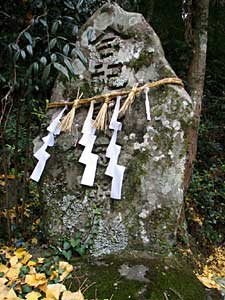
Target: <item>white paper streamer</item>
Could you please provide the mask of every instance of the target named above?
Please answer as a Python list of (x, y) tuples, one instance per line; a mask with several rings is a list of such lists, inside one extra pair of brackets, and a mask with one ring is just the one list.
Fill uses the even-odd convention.
[(150, 121), (151, 121), (151, 114), (150, 103), (148, 94), (149, 92), (149, 88), (147, 88), (149, 87), (145, 88), (144, 93), (145, 91), (145, 102), (146, 112), (147, 120)]
[(38, 161), (38, 162), (33, 171), (30, 177), (33, 180), (37, 182), (39, 181), (45, 167), (46, 161), (50, 158), (50, 154), (46, 152), (47, 147), (49, 146), (53, 146), (54, 144), (54, 140), (56, 135), (59, 135), (60, 131), (60, 119), (61, 119), (66, 108), (66, 106), (52, 121), (48, 127), (47, 129), (50, 133), (48, 135), (42, 138), (42, 139), (44, 143), (37, 152), (35, 152), (34, 156)]
[(105, 174), (111, 177), (112, 177), (111, 194), (111, 198), (116, 199), (121, 199), (121, 195), (123, 178), (125, 169), (125, 167), (117, 164), (119, 156), (121, 150), (121, 146), (117, 145), (116, 144), (117, 136), (117, 132), (121, 130), (122, 126), (121, 122), (116, 121), (118, 117), (120, 106), (120, 104), (121, 96), (117, 97), (115, 108), (110, 122), (109, 128), (114, 130), (112, 137), (106, 151), (106, 157), (111, 159), (110, 160), (108, 166), (106, 170)]
[(81, 184), (89, 186), (93, 186), (96, 172), (97, 165), (98, 155), (91, 153), (96, 139), (95, 131), (97, 130), (93, 127), (93, 124), (94, 120), (92, 119), (94, 108), (94, 102), (92, 102), (91, 101), (89, 110), (85, 121), (82, 130), (83, 135), (79, 142), (79, 144), (80, 144), (86, 147), (84, 149), (79, 160), (79, 162), (86, 165), (81, 181)]

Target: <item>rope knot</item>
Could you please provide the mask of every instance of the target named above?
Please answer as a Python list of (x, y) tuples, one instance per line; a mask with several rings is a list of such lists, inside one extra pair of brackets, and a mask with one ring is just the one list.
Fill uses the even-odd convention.
[(110, 94), (107, 94), (103, 97), (105, 98), (104, 103), (109, 104), (109, 103), (111, 99), (110, 98)]
[(75, 108), (77, 108), (79, 106), (80, 98), (79, 99), (75, 99), (72, 107)]
[(69, 112), (62, 120), (60, 125), (61, 131), (66, 132), (71, 132), (76, 109), (77, 108), (79, 107), (79, 103), (81, 98), (83, 94), (82, 93), (80, 94), (78, 89), (76, 100), (75, 98), (72, 108)]
[(120, 114), (124, 115), (128, 108), (129, 110), (131, 106), (135, 99), (135, 96), (138, 91), (139, 91), (137, 87), (138, 86), (137, 82), (133, 87), (128, 95), (127, 99), (124, 102), (119, 112), (119, 114)]

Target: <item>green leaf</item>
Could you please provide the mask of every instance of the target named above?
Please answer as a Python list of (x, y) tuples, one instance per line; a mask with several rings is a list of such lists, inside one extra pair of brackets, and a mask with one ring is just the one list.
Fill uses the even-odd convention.
[(0, 81), (5, 82), (6, 82), (6, 78), (2, 75), (0, 73)]
[(33, 65), (34, 74), (37, 75), (39, 70), (39, 66), (37, 62), (34, 62)]
[(69, 16), (63, 16), (63, 19), (69, 22), (73, 22), (74, 20), (74, 18)]
[(21, 57), (25, 60), (26, 58), (26, 54), (24, 50), (21, 50), (20, 53)]
[(47, 276), (50, 276), (52, 274), (52, 270), (48, 270), (45, 272)]
[(56, 20), (53, 24), (51, 30), (52, 34), (55, 34), (58, 29), (59, 26), (62, 25), (62, 21), (60, 20)]
[(55, 53), (54, 52), (51, 56), (51, 60), (52, 62), (56, 62), (57, 61), (57, 57)]
[(29, 32), (25, 31), (27, 32), (24, 32), (25, 39), (26, 38), (29, 42), (31, 45), (32, 43), (32, 37)]
[(76, 232), (75, 237), (75, 239), (80, 239), (81, 238), (81, 234), (78, 230), (78, 232)]
[(14, 61), (14, 63), (16, 63), (20, 55), (20, 50), (18, 50), (15, 54), (13, 59)]
[(72, 2), (73, 1), (66, 0), (68, 1), (64, 1), (65, 6), (66, 6), (72, 10), (76, 9), (75, 8)]
[(84, 255), (86, 251), (86, 247), (82, 245), (78, 248), (76, 248), (77, 253), (81, 256), (83, 256)]
[(87, 64), (87, 60), (83, 53), (82, 53), (80, 49), (76, 48), (73, 48), (72, 52), (71, 50), (71, 55), (73, 56), (77, 56), (81, 61), (83, 64)]
[(19, 277), (22, 277), (30, 271), (29, 267), (27, 266), (22, 266), (20, 269)]
[(64, 63), (70, 72), (74, 75), (76, 75), (76, 72), (74, 67), (70, 61), (66, 58), (64, 58)]
[(70, 243), (73, 248), (76, 248), (80, 243), (80, 239), (72, 239), (71, 238)]
[(13, 48), (11, 49), (18, 51), (16, 50), (20, 50), (20, 46), (19, 48), (18, 44), (14, 43), (10, 44), (9, 47)]
[(51, 64), (52, 63), (48, 64), (45, 68), (43, 72), (42, 79), (42, 81), (46, 81), (48, 78), (51, 68)]
[[(59, 283), (60, 282), (60, 278), (56, 278), (52, 281), (55, 283)], [(67, 278), (68, 278), (68, 277), (67, 276)]]
[(31, 45), (27, 45), (27, 47), (26, 48), (28, 53), (32, 56), (33, 54), (33, 49)]
[(42, 56), (40, 59), (40, 63), (44, 65), (44, 67), (47, 63), (47, 60), (45, 56)]
[(33, 44), (33, 48), (36, 46), (37, 42), (38, 42), (42, 39), (40, 37), (36, 37), (35, 39), (34, 37)]
[(47, 23), (45, 19), (40, 19), (40, 23), (45, 27), (47, 27)]
[(60, 64), (55, 62), (54, 64), (53, 62), (53, 64), (55, 68), (56, 69), (60, 72), (69, 80), (69, 76), (68, 72), (66, 68)]
[(72, 255), (72, 251), (71, 250), (67, 251), (63, 250), (62, 253), (62, 255), (69, 261), (71, 259)]
[(28, 69), (26, 70), (25, 79), (29, 78), (31, 74), (33, 67), (33, 65), (30, 65)]
[(62, 40), (67, 41), (67, 39), (65, 37), (61, 36), (57, 36), (57, 38)]
[(58, 21), (55, 21), (52, 26), (51, 30), (52, 34), (55, 34), (57, 30), (59, 25)]
[(22, 293), (25, 293), (23, 294), (28, 293), (32, 291), (32, 287), (29, 286), (25, 284), (26, 285), (22, 285), (21, 287), (22, 289)]
[(65, 241), (64, 240), (63, 247), (64, 250), (68, 250), (71, 246), (69, 242)]
[(57, 38), (54, 38), (50, 40), (49, 44), (49, 48), (52, 49), (54, 48), (57, 42)]
[(63, 52), (67, 57), (70, 49), (70, 48), (69, 44), (66, 44), (63, 48)]
[(76, 36), (78, 33), (78, 26), (76, 25), (74, 25), (72, 31), (72, 35)]

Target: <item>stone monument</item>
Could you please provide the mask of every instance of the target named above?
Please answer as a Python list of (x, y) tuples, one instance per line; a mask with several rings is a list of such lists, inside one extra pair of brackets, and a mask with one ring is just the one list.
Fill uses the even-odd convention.
[[(56, 139), (56, 143), (51, 152), (51, 157), (48, 162), (42, 180), (45, 230), (49, 239), (56, 240), (60, 237), (73, 237), (79, 232), (84, 243), (90, 245), (90, 251), (94, 256), (119, 252), (126, 249), (145, 250), (159, 252), (170, 249), (175, 243), (179, 219), (183, 205), (183, 189), (184, 171), (187, 147), (187, 130), (193, 120), (193, 102), (182, 86), (171, 84), (148, 90), (151, 109), (151, 121), (146, 119), (145, 102), (145, 97), (143, 93), (137, 96), (130, 110), (118, 120), (122, 123), (122, 130), (118, 132), (117, 144), (121, 146), (121, 150), (118, 163), (125, 167), (121, 200), (110, 199), (111, 177), (104, 175), (109, 161), (105, 154), (112, 135), (112, 130), (108, 129), (104, 133), (96, 131), (96, 139), (92, 152), (99, 156), (94, 186), (88, 187), (80, 184), (85, 165), (78, 162), (84, 147), (78, 143), (82, 135), (81, 130), (88, 111), (88, 106), (77, 109), (71, 133), (63, 133)], [(89, 97), (99, 94), (131, 89), (135, 84), (141, 85), (176, 75), (166, 60), (159, 38), (141, 14), (126, 12), (116, 4), (105, 4), (93, 15), (81, 29), (76, 48), (85, 54), (85, 59), (74, 58), (73, 64), (77, 75), (71, 83), (59, 78), (56, 83), (52, 97), (53, 101), (75, 99), (78, 89), (83, 93), (83, 97)], [(108, 119), (110, 120), (114, 107), (110, 105)], [(95, 103), (95, 117), (101, 104)], [(49, 111), (50, 116), (54, 110)]]

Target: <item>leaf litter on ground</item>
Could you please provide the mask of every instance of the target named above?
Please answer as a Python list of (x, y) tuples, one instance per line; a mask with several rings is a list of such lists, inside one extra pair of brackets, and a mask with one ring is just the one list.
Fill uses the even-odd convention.
[(67, 262), (52, 258), (53, 259), (40, 257), (36, 259), (32, 259), (32, 254), (28, 252), (25, 248), (20, 248), (16, 249), (12, 247), (5, 247), (0, 248), (0, 291), (1, 299), (8, 300), (61, 300), (84, 300), (84, 296), (81, 290), (79, 289), (75, 292), (69, 291), (64, 284), (64, 280), (70, 277), (73, 270), (73, 266)]
[(225, 292), (225, 247), (221, 246), (219, 247), (214, 249), (212, 253), (208, 258), (205, 265), (203, 267), (203, 271), (200, 273), (196, 274), (199, 280), (208, 288), (216, 289)]

